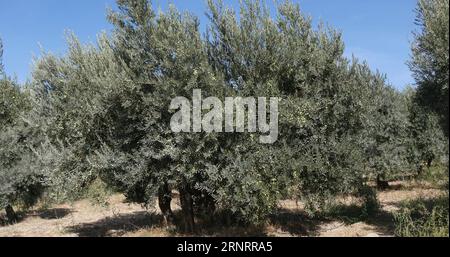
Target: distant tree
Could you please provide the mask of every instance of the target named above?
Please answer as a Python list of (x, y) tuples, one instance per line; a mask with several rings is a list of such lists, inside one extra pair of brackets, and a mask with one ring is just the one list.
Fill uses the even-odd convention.
[(409, 125), (408, 132), (410, 142), (408, 150), (409, 152), (407, 156), (410, 162), (416, 170), (419, 176), (424, 170), (424, 168), (430, 168), (433, 163), (441, 162), (443, 157), (448, 156), (448, 139), (445, 135), (440, 124), (439, 115), (431, 112), (417, 102), (417, 96), (418, 92), (415, 89), (407, 88), (404, 93), (407, 100)]
[(449, 126), (449, 0), (420, 0), (417, 9), (417, 24), (420, 28), (420, 31), (414, 34), (415, 38), (412, 48), (412, 59), (409, 63), (418, 87), (417, 92), (417, 102), (422, 106), (437, 113), (440, 117), (446, 135), (448, 138)]
[(388, 86), (386, 86), (384, 77), (378, 75), (374, 81), (371, 93), (367, 101), (369, 110), (367, 122), (363, 133), (364, 137), (364, 141), (366, 161), (365, 165), (372, 175), (375, 175), (378, 189), (387, 189), (389, 186), (388, 181), (393, 180), (406, 173), (411, 169), (408, 160), (408, 152), (409, 140), (408, 133), (409, 125), (407, 100), (403, 94)]

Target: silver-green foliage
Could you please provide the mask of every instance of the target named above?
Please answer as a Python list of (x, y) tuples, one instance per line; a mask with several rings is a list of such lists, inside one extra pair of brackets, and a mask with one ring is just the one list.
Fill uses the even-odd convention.
[[(25, 118), (30, 108), (30, 97), (29, 93), (26, 89), (19, 87), (17, 83), (0, 71), (0, 173), (0, 209), (7, 208), (7, 215), (11, 222), (16, 219), (12, 206), (19, 205), (26, 207), (30, 207), (37, 201), (46, 185), (46, 177), (41, 169), (40, 162), (35, 154), (34, 147), (38, 147), (35, 135), (35, 129), (29, 125)], [(0, 50), (0, 61), (2, 52)]]
[[(261, 1), (243, 1), (239, 15), (219, 2), (209, 1), (210, 26), (207, 35), (201, 36), (198, 19), (190, 14), (178, 12), (173, 6), (167, 13), (156, 12), (147, 0), (118, 0), (118, 12), (111, 11), (108, 17), (114, 28), (111, 36), (101, 35), (96, 46), (83, 46), (71, 35), (67, 55), (58, 57), (48, 54), (37, 62), (33, 75), (33, 117), (40, 117), (30, 122), (42, 130), (51, 150), (43, 154), (46, 172), (52, 175), (52, 181), (57, 191), (71, 197), (78, 194), (99, 178), (115, 189), (125, 194), (128, 200), (148, 205), (172, 188), (180, 190), (185, 217), (200, 212), (226, 211), (243, 221), (259, 223), (276, 208), (279, 200), (296, 194), (307, 201), (310, 211), (320, 210), (330, 198), (344, 194), (354, 194), (368, 201), (367, 206), (375, 206), (373, 192), (365, 185), (369, 177), (405, 171), (407, 146), (408, 110), (404, 96), (387, 86), (383, 76), (371, 71), (368, 66), (344, 57), (344, 46), (340, 33), (324, 25), (314, 28), (310, 19), (302, 15), (298, 6), (287, 1), (278, 6), (278, 16), (273, 19)], [(191, 97), (193, 89), (201, 89), (205, 96), (251, 96), (280, 97), (280, 137), (277, 143), (269, 146), (259, 144), (256, 136), (249, 134), (174, 134), (170, 129), (169, 101), (178, 96)]]
[(412, 48), (412, 59), (409, 64), (415, 78), (418, 88), (417, 102), (422, 106), (437, 113), (441, 120), (446, 135), (448, 138), (449, 110), (449, 0), (420, 0), (418, 4), (416, 22), (420, 29), (415, 35), (415, 39)]

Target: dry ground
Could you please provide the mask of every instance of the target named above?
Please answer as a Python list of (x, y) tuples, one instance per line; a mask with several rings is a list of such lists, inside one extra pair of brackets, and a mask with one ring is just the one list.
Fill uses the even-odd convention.
[[(45, 210), (34, 210), (24, 214), (22, 220), (16, 225), (0, 226), (0, 237), (43, 237), (126, 236), (130, 237), (143, 236), (161, 237), (168, 236), (183, 236), (178, 233), (176, 228), (165, 228), (162, 224), (162, 218), (156, 206), (147, 210), (138, 205), (125, 203), (123, 196), (115, 195), (109, 199), (109, 207), (94, 206), (88, 201), (80, 201), (73, 204), (61, 205)], [(355, 213), (355, 200), (349, 198), (341, 199), (342, 207), (340, 217), (316, 219), (309, 218), (304, 212), (302, 204), (294, 201), (282, 201), (278, 212), (271, 217), (270, 225), (264, 227), (246, 228), (233, 228), (213, 227), (202, 230), (200, 235), (211, 236), (280, 236), (284, 237), (299, 236), (344, 237), (368, 237), (393, 236), (393, 213), (399, 208), (399, 204), (403, 201), (421, 198), (430, 199), (438, 197), (444, 192), (427, 184), (415, 183), (397, 182), (392, 184), (392, 190), (378, 193), (382, 209), (375, 217), (361, 221), (352, 217), (352, 209)], [(179, 209), (179, 203), (174, 200), (173, 207), (174, 211)]]

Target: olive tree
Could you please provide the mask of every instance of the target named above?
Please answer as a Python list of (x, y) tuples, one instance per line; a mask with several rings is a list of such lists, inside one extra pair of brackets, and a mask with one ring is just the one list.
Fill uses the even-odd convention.
[(414, 33), (415, 39), (412, 46), (412, 59), (409, 63), (418, 87), (416, 99), (419, 104), (429, 110), (438, 113), (446, 135), (448, 138), (449, 110), (449, 14), (449, 0), (420, 0), (417, 9), (417, 17), (416, 22), (420, 30)]
[(194, 203), (205, 201), (205, 195), (197, 184), (204, 179), (206, 166), (218, 163), (219, 156), (216, 136), (205, 134), (175, 134), (170, 129), (170, 120), (173, 113), (169, 108), (172, 99), (178, 96), (190, 97), (193, 89), (202, 88), (204, 95), (222, 96), (224, 89), (209, 68), (206, 52), (199, 32), (197, 19), (187, 14), (181, 14), (173, 8), (166, 14), (156, 15), (148, 1), (118, 1), (120, 12), (110, 12), (109, 17), (115, 28), (112, 38), (101, 37), (97, 46), (82, 46), (73, 36), (70, 40), (68, 55), (60, 58), (48, 54), (38, 62), (33, 75), (36, 95), (40, 96), (39, 108), (42, 116), (46, 117), (43, 127), (54, 147), (62, 149), (55, 154), (56, 164), (52, 173), (58, 174), (59, 188), (64, 189), (68, 196), (74, 195), (98, 177), (119, 191), (124, 193), (128, 200), (146, 205), (153, 204), (155, 194), (159, 196), (159, 203), (163, 213), (169, 221), (173, 217), (170, 208), (171, 189), (176, 188), (180, 192), (186, 229), (192, 232), (194, 225)]
[[(41, 156), (45, 172), (52, 175), (53, 186), (69, 197), (76, 195), (98, 178), (125, 195), (129, 201), (151, 206), (157, 198), (162, 212), (168, 222), (174, 219), (170, 205), (174, 188), (179, 192), (185, 231), (195, 231), (195, 217), (210, 217), (217, 212), (223, 212), (242, 222), (255, 224), (264, 222), (267, 215), (274, 212), (280, 199), (291, 197), (293, 193), (305, 200), (310, 211), (320, 211), (330, 199), (340, 195), (352, 194), (362, 198), (368, 207), (374, 207), (375, 197), (367, 182), (368, 177), (392, 170), (388, 165), (402, 161), (402, 134), (404, 130), (404, 106), (398, 93), (386, 85), (382, 76), (373, 72), (365, 65), (344, 57), (344, 46), (340, 33), (323, 25), (313, 28), (311, 19), (302, 15), (299, 6), (287, 1), (277, 6), (277, 17), (272, 17), (261, 1), (243, 1), (238, 15), (220, 1), (208, 1), (210, 25), (205, 36), (200, 33), (198, 18), (188, 13), (181, 13), (172, 6), (166, 13), (156, 11), (148, 0), (117, 0), (118, 10), (109, 12), (108, 18), (114, 27), (111, 36), (101, 35), (96, 45), (83, 45), (73, 36), (69, 36), (69, 52), (60, 58), (47, 53), (37, 62), (33, 75), (34, 117), (41, 117), (35, 122), (44, 134), (50, 150)], [(202, 97), (279, 97), (279, 139), (272, 145), (261, 144), (254, 133), (174, 133), (169, 125), (176, 110), (170, 108), (172, 100), (177, 97), (192, 99), (193, 89), (202, 89)]]
[[(38, 150), (39, 145), (37, 141), (36, 130), (26, 120), (26, 116), (30, 108), (30, 96), (26, 89), (19, 87), (17, 83), (11, 79), (1, 69), (0, 76), (0, 208), (5, 209), (8, 222), (16, 222), (18, 218), (12, 206), (19, 205), (26, 207), (31, 207), (38, 199), (41, 195), (46, 185), (46, 180), (35, 155)], [(1, 60), (2, 49), (0, 40), (0, 64)]]

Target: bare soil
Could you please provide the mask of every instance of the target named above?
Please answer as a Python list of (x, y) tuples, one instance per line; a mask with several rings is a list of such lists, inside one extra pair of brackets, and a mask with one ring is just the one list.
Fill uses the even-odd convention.
[[(388, 191), (380, 192), (378, 196), (381, 206), (380, 213), (368, 219), (360, 220), (352, 214), (357, 212), (357, 200), (350, 198), (344, 198), (340, 200), (342, 205), (341, 214), (331, 218), (311, 218), (304, 211), (302, 203), (290, 200), (280, 202), (280, 208), (278, 212), (270, 217), (270, 221), (268, 225), (261, 227), (226, 227), (220, 226), (204, 228), (198, 233), (203, 236), (259, 236), (292, 237), (308, 236), (319, 237), (386, 237), (393, 236), (393, 215), (403, 201), (418, 199), (432, 199), (440, 196), (445, 192), (426, 183), (394, 182)], [(156, 206), (146, 209), (139, 205), (126, 203), (124, 197), (120, 195), (114, 195), (109, 200), (109, 207), (96, 206), (85, 200), (70, 204), (59, 205), (49, 209), (43, 210), (36, 209), (23, 214), (23, 218), (19, 223), (12, 225), (0, 225), (0, 237), (102, 237), (106, 236), (145, 237), (183, 236), (176, 227), (168, 228), (163, 225), (163, 219)], [(179, 201), (173, 201), (173, 210), (180, 210)]]

